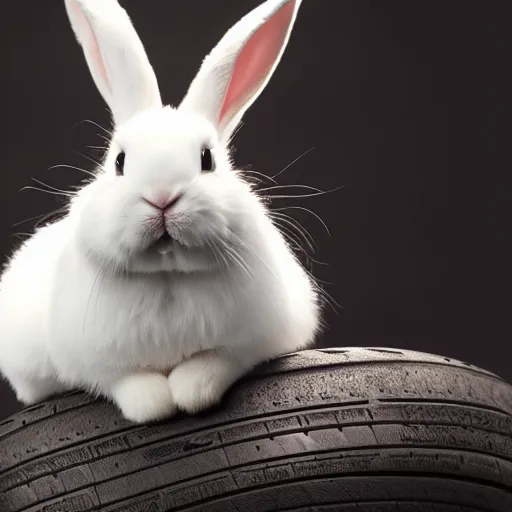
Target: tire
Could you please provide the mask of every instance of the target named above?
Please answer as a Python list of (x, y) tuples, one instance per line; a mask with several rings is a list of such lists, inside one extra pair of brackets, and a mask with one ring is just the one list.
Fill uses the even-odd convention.
[(327, 511), (379, 512), (470, 511), (512, 512), (512, 386), (488, 371), (447, 358), (410, 351), (374, 348), (312, 350), (286, 355), (257, 369), (233, 387), (219, 408), (194, 417), (179, 416), (167, 422), (151, 426), (136, 426), (123, 419), (112, 405), (77, 392), (34, 406), (0, 423), (0, 510), (6, 512), (74, 512), (85, 511), (126, 512), (196, 511), (208, 512)]

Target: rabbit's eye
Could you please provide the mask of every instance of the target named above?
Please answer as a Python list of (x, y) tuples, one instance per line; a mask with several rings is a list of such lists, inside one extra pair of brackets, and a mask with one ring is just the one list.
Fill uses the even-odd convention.
[(125, 153), (124, 152), (120, 152), (117, 157), (116, 160), (116, 175), (121, 176), (124, 174)]
[(212, 154), (210, 149), (206, 148), (202, 149), (201, 158), (202, 171), (205, 172), (210, 172), (214, 170), (214, 164)]

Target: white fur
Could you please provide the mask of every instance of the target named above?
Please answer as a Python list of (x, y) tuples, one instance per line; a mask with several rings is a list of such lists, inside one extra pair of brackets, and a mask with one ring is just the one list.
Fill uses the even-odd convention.
[[(146, 422), (169, 417), (178, 409), (193, 413), (219, 402), (227, 389), (241, 376), (262, 361), (303, 348), (312, 342), (320, 322), (317, 290), (270, 219), (266, 209), (241, 176), (231, 168), (228, 150), (220, 141), (217, 127), (192, 109), (176, 109), (151, 106), (142, 107), (117, 126), (107, 155), (94, 180), (81, 189), (71, 203), (69, 213), (63, 220), (39, 229), (13, 256), (0, 281), (0, 372), (9, 380), (19, 399), (27, 405), (76, 386), (113, 399), (128, 420)], [(142, 198), (163, 194), (182, 196), (165, 219), (165, 228), (179, 242), (165, 255), (148, 248), (164, 231), (162, 216)], [(214, 173), (200, 173), (200, 150), (206, 146), (212, 148), (216, 166)], [(126, 153), (124, 176), (115, 175), (115, 159), (121, 149)], [(97, 0), (72, 0), (80, 5), (99, 9)], [(269, 1), (269, 6), (284, 5), (289, 0)], [(115, 0), (108, 0), (111, 10)]]
[[(189, 109), (200, 113), (214, 124), (218, 121), (217, 116), (231, 79), (234, 66), (237, 58), (247, 42), (265, 22), (269, 20), (284, 6), (290, 3), (290, 0), (267, 0), (245, 16), (227, 32), (216, 46), (204, 60), (198, 73), (192, 82), (180, 106), (183, 109)], [(289, 39), (302, 0), (291, 0), (293, 4), (293, 13), (283, 39), (282, 45), (274, 60), (273, 67), (255, 83), (244, 104), (240, 105), (218, 124), (218, 128), (221, 142), (227, 142), (245, 112), (257, 98), (269, 81), (282, 56)]]
[(119, 4), (117, 0), (65, 0), (65, 6), (71, 25), (82, 48), (94, 82), (111, 110), (116, 124), (122, 124), (138, 111), (148, 108), (161, 106), (161, 99), (156, 77), (147, 57), (143, 46), (126, 12)]

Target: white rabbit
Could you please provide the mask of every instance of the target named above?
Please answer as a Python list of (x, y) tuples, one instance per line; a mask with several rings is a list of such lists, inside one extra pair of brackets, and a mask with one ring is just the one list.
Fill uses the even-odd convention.
[(218, 403), (227, 389), (255, 365), (283, 353), (299, 350), (312, 343), (319, 328), (320, 303), (316, 285), (308, 276), (269, 217), (267, 209), (238, 171), (231, 168), (228, 146), (236, 125), (267, 83), (282, 55), (302, 0), (267, 0), (236, 24), (206, 58), (178, 109), (162, 105), (155, 75), (129, 17), (116, 0), (65, 0), (66, 10), (96, 85), (113, 114), (115, 128), (106, 158), (91, 181), (72, 198), (66, 218), (41, 228), (13, 255), (0, 281), (0, 370), (23, 403), (32, 404), (64, 390), (79, 388), (111, 398), (131, 422), (149, 422), (169, 417), (178, 410), (194, 413)]

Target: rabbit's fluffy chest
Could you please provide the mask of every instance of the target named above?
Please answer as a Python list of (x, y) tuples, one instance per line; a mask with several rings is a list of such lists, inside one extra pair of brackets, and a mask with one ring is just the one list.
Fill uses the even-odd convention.
[(74, 374), (66, 377), (81, 380), (76, 369), (83, 368), (84, 374), (96, 373), (99, 380), (107, 376), (111, 377), (127, 368), (149, 368), (167, 370), (196, 352), (228, 343), (239, 327), (234, 319), (243, 317), (244, 297), (235, 295), (235, 290), (223, 276), (157, 275), (123, 278), (101, 275), (90, 270), (77, 275), (77, 281), (60, 282), (53, 294), (49, 339), (53, 359), (61, 374), (67, 368), (74, 368)]

